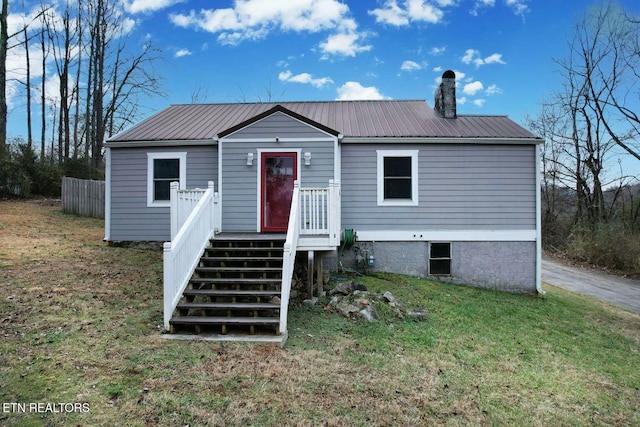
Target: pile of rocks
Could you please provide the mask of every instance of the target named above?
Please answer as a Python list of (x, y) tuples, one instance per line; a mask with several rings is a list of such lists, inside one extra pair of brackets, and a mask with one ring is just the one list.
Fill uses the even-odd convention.
[[(375, 322), (381, 320), (375, 307), (379, 303), (386, 304), (395, 309), (395, 317), (399, 319), (410, 318), (418, 320), (423, 320), (427, 318), (427, 309), (415, 310), (409, 310), (405, 304), (388, 291), (382, 294), (370, 293), (364, 285), (353, 281), (340, 282), (329, 292), (330, 300), (326, 308), (334, 311), (348, 318), (359, 317), (371, 322)], [(316, 304), (318, 299), (314, 299), (304, 301), (308, 304)]]

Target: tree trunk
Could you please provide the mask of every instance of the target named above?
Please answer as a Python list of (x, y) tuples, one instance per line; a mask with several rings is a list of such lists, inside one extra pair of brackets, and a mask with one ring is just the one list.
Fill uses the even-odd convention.
[(6, 65), (8, 41), (8, 32), (7, 21), (9, 0), (3, 0), (2, 9), (0, 12), (0, 158), (1, 160), (6, 152), (7, 132), (7, 111), (6, 88)]

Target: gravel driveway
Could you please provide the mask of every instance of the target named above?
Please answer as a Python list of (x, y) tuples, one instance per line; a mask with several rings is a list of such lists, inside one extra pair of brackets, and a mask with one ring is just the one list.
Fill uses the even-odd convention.
[(542, 262), (542, 282), (557, 286), (569, 290), (594, 297), (598, 299), (640, 314), (640, 281), (605, 274), (599, 272), (571, 267), (545, 257)]

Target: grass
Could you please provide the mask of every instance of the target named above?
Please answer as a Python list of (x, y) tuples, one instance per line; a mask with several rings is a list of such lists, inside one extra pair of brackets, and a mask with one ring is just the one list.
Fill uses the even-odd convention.
[(376, 305), (382, 320), (377, 323), (347, 320), (319, 306), (293, 305), (290, 311), (290, 335), (285, 348), (268, 345), (163, 340), (160, 336), (162, 301), (162, 267), (160, 250), (110, 247), (103, 243), (103, 221), (63, 215), (57, 207), (38, 202), (0, 202), (0, 403), (87, 403), (90, 411), (66, 413), (17, 413), (0, 409), (0, 424), (9, 426), (74, 425), (136, 426), (153, 425), (224, 426), (315, 425), (338, 426), (403, 425), (517, 425), (521, 426), (640, 425), (640, 316), (548, 285), (545, 299), (468, 288), (394, 275), (379, 275), (358, 279), (374, 292), (390, 291), (412, 308), (428, 308), (427, 321), (398, 320), (388, 306)]

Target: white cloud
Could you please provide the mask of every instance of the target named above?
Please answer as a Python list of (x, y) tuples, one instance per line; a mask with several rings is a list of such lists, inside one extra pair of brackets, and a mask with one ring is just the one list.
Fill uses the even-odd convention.
[(318, 33), (319, 32), (332, 32), (324, 42), (319, 45), (323, 55), (337, 55), (354, 56), (360, 52), (370, 50), (371, 46), (362, 43), (367, 34), (358, 30), (358, 25), (349, 15), (349, 6), (338, 0), (307, 0), (301, 1), (279, 0), (235, 0), (232, 8), (192, 10), (187, 14), (169, 14), (170, 21), (176, 26), (203, 30), (218, 35), (218, 41), (223, 44), (236, 45), (246, 40), (255, 40), (265, 38), (273, 31)]
[(502, 59), (502, 54), (495, 53), (485, 58), (484, 59), (484, 64), (491, 64), (496, 63), (501, 64), (505, 64), (505, 63)]
[(473, 104), (479, 107), (482, 107), (484, 105), (485, 101), (484, 99), (477, 99), (473, 101)]
[(461, 105), (462, 105), (466, 104), (467, 100), (467, 98), (466, 97), (462, 97), (460, 98), (456, 98), (456, 104)]
[(473, 7), (470, 12), (470, 14), (474, 16), (478, 16), (480, 10), (486, 8), (495, 6), (495, 0), (476, 0)]
[(131, 1), (125, 1), (124, 3), (125, 7), (128, 12), (133, 14), (140, 13), (144, 13), (151, 12), (163, 9), (174, 5), (182, 2), (185, 0), (133, 0)]
[(413, 61), (409, 60), (405, 60), (401, 65), (401, 70), (404, 71), (413, 71), (420, 70), (424, 67), (423, 66)]
[(529, 8), (527, 4), (528, 0), (505, 0), (505, 4), (510, 7), (511, 7), (515, 14), (521, 16), (522, 16), (529, 11)]
[(443, 54), (446, 50), (446, 47), (442, 46), (444, 47), (433, 47), (430, 51), (431, 55), (437, 55), (435, 56)]
[(489, 96), (497, 94), (501, 94), (503, 93), (502, 89), (497, 86), (496, 84), (492, 84), (485, 90), (485, 94)]
[(483, 84), (479, 81), (473, 81), (475, 82), (468, 83), (464, 85), (463, 89), (463, 93), (467, 95), (472, 96), (483, 89), (484, 88)]
[(337, 100), (371, 100), (390, 99), (381, 94), (377, 88), (373, 86), (367, 87), (363, 87), (359, 82), (349, 81), (344, 84), (337, 89), (338, 95)]
[(435, 72), (442, 72), (443, 68), (440, 66), (436, 66), (438, 67), (434, 67), (433, 70)]
[(177, 51), (174, 56), (177, 58), (188, 56), (192, 55), (192, 53), (189, 49), (185, 48), (184, 48)]
[(397, 0), (387, 0), (382, 7), (367, 11), (376, 18), (376, 22), (386, 24), (398, 26), (408, 25), (411, 22), (425, 22), (435, 24), (441, 22), (444, 16), (444, 12), (439, 7), (452, 6), (455, 2), (451, 0), (437, 0), (438, 6), (434, 6), (429, 0), (404, 0), (402, 6), (398, 5)]
[(333, 81), (330, 77), (314, 78), (310, 73), (301, 73), (294, 76), (289, 70), (281, 72), (278, 76), (279, 80), (289, 82), (299, 83), (304, 84), (310, 84), (317, 88), (321, 88), (328, 84), (333, 83)]
[(372, 46), (360, 44), (359, 42), (362, 37), (361, 34), (354, 32), (349, 32), (345, 33), (339, 33), (328, 36), (327, 41), (320, 43), (320, 47), (323, 53), (322, 59), (326, 59), (331, 55), (338, 55), (354, 57), (358, 53), (371, 50)]
[(375, 16), (376, 22), (381, 23), (398, 26), (408, 25), (409, 21), (408, 15), (405, 10), (400, 8), (395, 0), (388, 0), (381, 9), (376, 9), (368, 11), (369, 14)]
[[(524, 17), (525, 14), (529, 12), (528, 4), (529, 0), (504, 0), (504, 4), (511, 9), (515, 15)], [(470, 10), (470, 14), (474, 16), (478, 16), (480, 11), (487, 8), (494, 7), (496, 2), (495, 0), (476, 0), (472, 9)]]
[(502, 59), (502, 54), (495, 53), (484, 58), (482, 58), (479, 51), (475, 49), (467, 49), (461, 60), (464, 64), (470, 64), (472, 63), (479, 67), (482, 65), (491, 64), (506, 64)]

